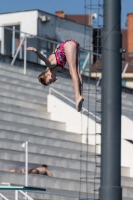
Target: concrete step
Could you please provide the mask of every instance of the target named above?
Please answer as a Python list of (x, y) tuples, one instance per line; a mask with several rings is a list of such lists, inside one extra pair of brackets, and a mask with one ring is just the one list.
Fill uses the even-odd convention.
[(29, 101), (33, 103), (37, 103), (44, 104), (42, 103), (46, 104), (47, 102), (47, 97), (43, 96), (45, 97), (39, 97), (34, 95), (26, 94), (21, 92), (17, 92), (13, 90), (5, 89), (0, 88), (0, 92), (1, 96), (9, 97), (11, 98), (15, 98), (22, 101), (24, 100), (25, 101)]
[[(49, 166), (57, 167), (61, 168), (60, 167), (69, 169), (86, 171), (86, 170), (90, 172), (95, 172), (96, 163), (94, 162), (89, 161), (87, 165), (86, 166), (86, 161), (82, 161), (81, 159), (73, 159), (61, 157), (56, 156), (52, 156), (42, 155), (37, 152), (35, 153), (29, 153), (28, 155), (29, 159), (29, 163), (31, 163), (31, 165), (35, 165), (35, 164), (40, 166), (41, 164), (46, 164)], [(11, 161), (24, 163), (25, 161), (25, 153), (21, 151), (9, 150), (0, 149), (1, 154), (0, 155), (0, 160), (7, 160), (7, 161), (11, 160)], [(130, 169), (126, 167), (122, 167), (122, 173), (121, 171), (122, 176), (129, 176), (130, 172)], [(100, 167), (101, 166), (97, 167), (97, 173), (101, 172), (100, 171)], [(43, 163), (42, 162), (43, 160)]]
[(21, 99), (17, 96), (14, 96), (14, 98), (10, 97), (6, 94), (4, 97), (4, 95), (0, 95), (0, 103), (5, 103), (5, 104), (17, 106), (27, 108), (34, 109), (40, 111), (38, 110), (42, 111), (46, 111), (47, 109), (47, 105), (43, 103), (41, 104), (37, 102), (38, 103), (29, 101), (27, 99), (25, 100), (19, 100)]
[[(74, 191), (74, 192), (63, 190), (57, 190), (47, 189), (45, 193), (44, 194), (40, 192), (39, 193), (37, 192), (28, 192), (28, 195), (35, 200), (49, 200), (47, 199), (56, 200), (58, 198), (60, 200), (68, 200), (77, 199), (75, 200), (82, 198), (90, 200), (94, 200), (94, 193), (82, 193), (81, 191), (81, 193)], [(14, 200), (14, 196), (15, 192), (13, 191), (1, 191), (1, 193), (11, 200)], [(123, 200), (132, 200), (132, 196), (131, 198), (129, 197), (125, 197), (123, 194), (122, 199)], [(21, 200), (22, 196), (23, 195), (19, 194), (19, 200)], [(98, 199), (98, 194), (95, 194), (95, 199)], [(124, 190), (128, 191), (128, 188), (124, 188)], [(53, 195), (47, 194), (47, 192), (53, 194), (55, 195)], [(65, 196), (60, 196), (63, 195)], [(67, 195), (69, 196), (66, 196)]]
[[(32, 70), (27, 69), (27, 74), (25, 75), (23, 75), (23, 71), (18, 69), (20, 68), (19, 67), (15, 67), (7, 66), (0, 65), (1, 70), (0, 73), (0, 75), (4, 78), (0, 79), (3, 80), (7, 81), (9, 76), (9, 80), (13, 83), (17, 83), (17, 79), (19, 79), (19, 86), (22, 80), (28, 81), (29, 86), (32, 84), (29, 82), (36, 83), (34, 84), (38, 89), (38, 87), (41, 88), (40, 83), (38, 81), (38, 75), (42, 72), (39, 72)], [(57, 83), (51, 86), (55, 88), (61, 90), (69, 91), (74, 92), (73, 85), (71, 77), (63, 77), (62, 78), (63, 74), (58, 73), (59, 79), (55, 82)], [(87, 90), (88, 88), (88, 83), (84, 83), (84, 90)], [(11, 78), (15, 78), (15, 80), (11, 80)], [(49, 89), (47, 88), (49, 87), (45, 87), (45, 90)], [(93, 84), (92, 87), (93, 88), (94, 88)]]
[[(47, 145), (62, 148), (66, 148), (68, 149), (81, 151), (82, 148), (82, 151), (86, 151), (88, 147), (89, 150), (90, 148), (90, 151), (95, 152), (95, 146), (91, 145), (90, 145), (87, 147), (87, 144), (82, 144), (82, 146), (81, 147), (81, 143), (77, 142), (77, 138), (78, 136), (80, 140), (80, 135), (76, 134), (70, 134), (70, 138), (68, 137), (63, 136), (64, 132), (60, 133), (59, 137), (55, 138), (51, 138), (50, 135), (46, 135), (40, 136), (41, 135), (28, 134), (24, 132), (20, 132), (7, 130), (0, 129), (0, 139), (5, 139), (12, 140), (12, 139), (16, 141), (27, 141), (31, 143), (45, 145)], [(73, 141), (72, 139), (73, 137)]]
[(43, 86), (39, 83), (37, 77), (36, 78), (28, 76), (29, 75), (25, 75), (18, 73), (14, 72), (5, 70), (4, 69), (0, 69), (0, 80), (4, 82), (8, 82), (6, 83), (11, 82), (9, 83), (14, 84), (18, 85), (17, 84), (22, 86), (36, 88), (34, 89), (44, 90)]
[[(39, 103), (44, 104), (42, 103), (47, 103), (47, 97), (48, 91), (44, 91), (44, 92), (37, 90), (20, 86), (6, 83), (4, 85), (2, 81), (2, 84), (0, 86), (0, 92), (2, 96), (14, 98), (16, 97), (18, 99), (23, 100), (27, 100), (32, 102)], [(68, 92), (65, 90), (57, 90), (62, 94), (68, 97), (69, 98), (74, 100), (75, 96), (76, 95), (72, 92)], [(89, 97), (89, 103), (95, 106), (95, 99), (93, 97)], [(85, 98), (84, 104), (87, 109), (88, 106), (88, 98), (83, 97)], [(55, 94), (57, 93), (51, 93), (53, 94), (60, 97), (60, 95)]]
[(19, 114), (25, 115), (33, 117), (41, 118), (46, 119), (50, 119), (50, 115), (52, 114), (45, 112), (47, 111), (42, 110), (44, 111), (38, 111), (34, 109), (22, 107), (8, 104), (2, 103), (0, 103), (0, 111), (9, 112)]
[[(48, 168), (52, 173), (54, 178), (55, 177), (65, 179), (79, 180), (78, 181), (82, 178), (84, 180), (86, 179), (86, 175), (87, 173), (88, 178), (88, 180), (94, 180), (94, 176), (95, 177), (100, 177), (100, 173), (95, 173), (94, 169), (93, 171), (88, 170), (87, 172), (86, 171), (81, 169), (81, 170), (65, 168), (60, 166), (61, 167), (52, 166), (48, 166)], [(20, 169), (25, 168), (25, 164), (24, 162), (20, 162), (8, 160), (2, 160), (1, 158), (0, 163), (0, 169), (1, 169), (6, 172), (9, 172), (9, 170), (14, 169)], [(127, 187), (133, 187), (133, 178), (129, 177), (126, 177), (122, 175), (121, 179), (122, 183), (121, 181), (122, 186)], [(28, 169), (32, 169), (40, 166), (41, 165), (34, 164), (29, 162), (28, 165)], [(99, 182), (100, 182), (99, 178), (94, 181)], [(123, 173), (123, 171), (124, 167), (121, 167)]]
[[(32, 72), (36, 74), (34, 76), (31, 76), (31, 74), (32, 73), (24, 75), (18, 71), (17, 70), (15, 66), (14, 70), (13, 72), (11, 68), (10, 67), (10, 66), (5, 68), (5, 67), (0, 66), (0, 80), (3, 81), (8, 82), (6, 81), (16, 84), (18, 83), (20, 86), (20, 84), (24, 84), (23, 80), (25, 80), (27, 85), (29, 85), (30, 87), (31, 83), (35, 85), (35, 87), (42, 88), (40, 87), (41, 85), (38, 81), (38, 77), (39, 73), (37, 72)], [(58, 89), (63, 89), (64, 87), (64, 89), (69, 91), (73, 91), (73, 84), (71, 78), (67, 79), (65, 78), (59, 77), (60, 81), (57, 80), (56, 84), (55, 84)], [(63, 83), (63, 88), (62, 86)], [(69, 84), (69, 88), (68, 86)]]
[[(60, 147), (53, 147), (52, 145), (48, 146), (50, 145), (37, 144), (33, 143), (30, 142), (28, 145), (28, 152), (34, 153), (39, 152), (40, 155), (55, 156), (66, 158), (73, 159), (78, 159), (79, 161), (81, 154), (79, 150), (71, 149)], [(23, 141), (16, 141), (12, 139), (12, 140), (5, 139), (1, 139), (0, 142), (0, 147), (1, 149), (12, 150), (18, 150), (23, 152), (24, 149), (23, 149), (21, 145), (22, 145)], [(95, 157), (94, 148), (92, 149), (88, 147), (88, 158), (87, 160), (90, 161), (95, 162)], [(82, 156), (82, 160), (86, 160), (86, 156), (86, 151), (82, 151)], [(100, 161), (100, 159), (98, 156), (97, 158), (97, 163), (101, 162)]]
[(32, 135), (36, 136), (47, 137), (55, 139), (55, 138), (57, 139), (76, 142), (81, 142), (81, 135), (73, 133), (71, 133), (64, 131), (57, 130), (50, 128), (39, 127), (37, 126), (31, 125), (20, 123), (16, 123), (9, 121), (4, 120), (0, 120), (0, 127), (2, 134), (6, 134), (5, 130), (6, 131), (15, 132), (16, 134), (19, 133)]
[[(42, 160), (44, 162), (49, 166), (53, 166), (66, 168), (80, 170), (80, 167), (83, 170), (94, 171), (95, 169), (96, 163), (94, 162), (89, 161), (87, 167), (86, 165), (86, 161), (83, 160), (82, 163), (80, 159), (75, 159), (60, 157), (58, 155), (54, 156), (50, 155), (51, 156), (40, 154), (38, 153), (40, 152), (33, 153), (29, 152), (28, 156), (29, 160), (30, 163), (39, 165), (42, 164)], [(25, 162), (25, 154), (23, 149), (23, 151), (7, 149), (8, 150), (2, 149), (0, 149), (1, 153), (0, 155), (0, 159), (16, 161), (23, 162)], [(100, 168), (97, 168), (97, 172), (101, 171), (100, 170)]]
[[(57, 200), (57, 197), (60, 200), (74, 200), (72, 199), (78, 200), (80, 198), (85, 199), (87, 198), (89, 200), (93, 200), (94, 198), (94, 194), (92, 193), (87, 193), (72, 191), (64, 190), (52, 189), (48, 188), (45, 193), (39, 192), (28, 192), (28, 195), (35, 200)], [(11, 200), (13, 199), (14, 200), (14, 191), (9, 191), (9, 190), (7, 191), (2, 191), (2, 195), (3, 194)], [(98, 199), (98, 195), (96, 193), (95, 197)], [(19, 198), (22, 197), (21, 193), (20, 195), (19, 193)]]
[(23, 94), (22, 92), (18, 92), (14, 90), (6, 89), (4, 89), (0, 88), (0, 92), (1, 96), (3, 96), (9, 98), (7, 97), (14, 98), (15, 98), (19, 100), (29, 101), (33, 103), (37, 103), (44, 104), (42, 103), (46, 104), (47, 102), (47, 98), (44, 94), (44, 97), (40, 97), (35, 95), (35, 94), (33, 95), (24, 93), (24, 88), (23, 90)]
[[(44, 88), (38, 81), (37, 76), (36, 78), (32, 78), (32, 79), (31, 81), (31, 77), (27, 75), (25, 76), (21, 74), (9, 72), (1, 69), (0, 74), (0, 81), (4, 83), (8, 83), (10, 82), (11, 84), (25, 87), (30, 88), (38, 89), (43, 91), (44, 89)], [(70, 91), (70, 92), (74, 91), (73, 86), (74, 85), (69, 84), (69, 86), (62, 81), (62, 82), (57, 81), (56, 84), (52, 85), (52, 87), (54, 86), (55, 88), (63, 90)], [(48, 88), (50, 87), (45, 87), (45, 91), (48, 91)], [(68, 81), (69, 83), (69, 80)]]
[[(38, 176), (39, 175), (31, 175), (29, 174), (28, 178), (29, 186), (35, 187), (46, 188), (46, 191), (48, 187), (49, 188), (56, 190), (73, 191), (79, 192), (80, 181), (68, 179), (63, 179), (51, 177), (46, 176), (42, 175)], [(1, 170), (0, 172), (1, 182), (8, 182), (12, 184), (19, 185), (23, 185), (25, 182), (25, 175), (23, 174), (19, 174), (15, 173), (5, 172)], [(88, 187), (87, 189), (89, 193), (93, 193), (94, 187), (94, 182), (92, 181), (88, 181)], [(82, 192), (86, 192), (86, 183), (85, 181), (81, 181), (81, 190)], [(99, 188), (99, 183), (95, 183), (95, 187)]]
[(125, 197), (128, 198), (132, 198), (133, 196), (133, 187), (122, 187), (122, 195), (125, 199)]
[[(81, 185), (80, 184), (80, 180), (79, 183), (76, 179), (76, 181), (67, 179), (63, 179), (63, 180), (58, 178), (50, 177), (45, 176), (45, 180), (44, 177), (44, 176), (33, 175), (29, 175), (28, 177), (29, 181), (29, 186), (45, 188), (50, 188), (56, 190), (62, 190), (66, 191), (79, 192), (79, 186), (81, 186), (81, 189), (80, 190), (85, 193), (86, 193), (88, 190), (88, 193), (93, 193), (94, 187), (94, 182), (88, 181), (87, 186), (87, 191), (86, 190), (86, 183), (85, 181), (81, 181)], [(1, 181), (6, 182), (8, 182), (12, 184), (23, 185), (25, 180), (25, 176), (22, 174), (17, 174), (1, 171), (0, 170)], [(133, 187), (123, 187), (123, 197), (125, 197), (132, 198), (133, 194)], [(100, 185), (98, 184), (100, 183), (95, 183), (95, 187), (98, 189)]]
[(133, 185), (133, 178), (131, 177), (125, 177), (127, 176), (121, 178), (121, 185), (125, 187), (131, 187), (132, 189)]
[[(62, 81), (60, 81), (59, 85), (57, 81), (57, 84), (53, 84), (52, 87), (56, 89), (60, 92), (68, 97), (73, 98), (74, 100), (75, 96), (73, 91), (73, 85), (69, 84), (69, 87), (64, 85), (64, 79), (63, 77)], [(94, 102), (95, 94), (93, 94), (94, 93), (96, 92), (93, 91), (91, 95), (90, 92), (89, 93), (90, 97), (89, 96), (89, 100), (92, 104)], [(38, 85), (38, 82), (37, 84), (35, 78), (33, 81), (32, 79), (32, 83), (34, 81), (37, 86), (37, 88), (39, 87), (41, 91), (41, 89), (42, 87)], [(85, 101), (88, 101), (88, 97), (87, 99), (88, 93), (84, 93)], [(48, 91), (48, 87), (46, 87), (45, 90), (46, 94)], [(31, 76), (30, 78), (27, 76), (28, 81), (31, 80)], [(22, 89), (21, 88), (21, 86), (20, 89), (18, 85), (17, 91), (18, 90)], [(23, 78), (23, 76), (21, 73), (21, 78)], [(1, 79), (3, 80), (6, 78), (4, 77)], [(33, 95), (34, 91), (32, 92), (33, 89), (31, 91)], [(67, 79), (67, 82), (69, 82), (69, 79)], [(9, 74), (11, 77), (10, 71)], [(14, 83), (16, 80), (13, 80)], [(11, 86), (10, 86), (11, 88), (13, 87)], [(30, 86), (30, 87), (34, 88), (31, 86)], [(71, 90), (69, 91), (68, 91), (69, 89)], [(8, 86), (3, 86), (6, 87)], [(20, 85), (20, 83), (18, 84)], [(71, 89), (69, 88), (71, 87)], [(7, 79), (8, 81), (8, 78)], [(28, 86), (29, 88), (29, 85)]]
[[(90, 178), (90, 180), (92, 176), (92, 180), (94, 180), (94, 176), (100, 177), (99, 176), (101, 175), (98, 173), (94, 174), (96, 173), (93, 171), (87, 171), (87, 172), (83, 170), (71, 169), (62, 167), (50, 166), (49, 164), (48, 168), (52, 173), (54, 178), (55, 177), (65, 179), (80, 180), (80, 178), (85, 178), (86, 176), (86, 172), (87, 174)], [(22, 170), (20, 169), (25, 168), (25, 163), (21, 162), (14, 161), (8, 160), (4, 160), (0, 159), (0, 169), (1, 169), (6, 172), (8, 172), (12, 169)], [(41, 165), (34, 164), (29, 162), (28, 165), (28, 169), (32, 169), (40, 166)], [(99, 180), (98, 181), (99, 183)]]
[(19, 84), (15, 84), (10, 82), (10, 80), (7, 81), (9, 81), (8, 83), (3, 81), (0, 81), (0, 89), (10, 90), (11, 91), (15, 91), (21, 93), (32, 95), (34, 95), (40, 97), (45, 97), (48, 93), (47, 91), (46, 93), (46, 89), (45, 91), (43, 87), (43, 90), (40, 90), (33, 87), (35, 86), (28, 87), (30, 86), (22, 86)]
[[(17, 78), (24, 80), (28, 79), (23, 77), (29, 77), (28, 80), (32, 82), (34, 82), (38, 81), (38, 75), (43, 71), (37, 71), (29, 69), (27, 69), (27, 74), (25, 75), (23, 75), (23, 69), (18, 66), (11, 66), (8, 64), (0, 63), (0, 75), (4, 75), (15, 78), (19, 77)], [(66, 85), (70, 87), (71, 85), (73, 89), (73, 85), (72, 80), (70, 76), (66, 77), (65, 78), (63, 73), (59, 73), (56, 75), (60, 77), (59, 78), (56, 83), (60, 83), (58, 84), (57, 84), (60, 88), (61, 86), (60, 84), (64, 83), (62, 84)], [(86, 83), (85, 82), (84, 86), (87, 86), (88, 89), (88, 83)], [(69, 88), (68, 89), (69, 91)]]
[[(0, 88), (18, 92), (25, 92), (23, 93), (34, 95), (34, 94), (40, 97), (44, 97), (45, 94), (45, 97), (48, 93), (48, 86), (46, 90), (41, 84), (39, 85), (36, 83), (35, 82), (33, 86), (33, 83), (26, 83), (25, 79), (20, 81), (19, 79), (13, 78), (2, 76), (0, 78)], [(60, 92), (65, 95), (70, 97), (74, 99), (75, 97), (74, 91), (73, 87), (67, 86), (62, 83), (58, 84), (59, 83), (55, 84), (57, 85), (53, 84), (52, 87)], [(93, 94), (94, 92), (91, 94), (90, 95), (90, 101), (93, 98), (95, 98), (95, 94)], [(88, 94), (85, 93), (84, 96), (85, 100), (87, 98)], [(69, 91), (68, 89), (69, 87)]]
[(53, 128), (51, 129), (63, 130), (64, 132), (65, 128), (65, 123), (52, 121), (47, 119), (38, 118), (25, 115), (12, 113), (13, 112), (7, 112), (1, 111), (0, 120), (4, 120), (10, 122), (14, 122), (15, 124), (19, 123), (35, 126), (40, 127)]

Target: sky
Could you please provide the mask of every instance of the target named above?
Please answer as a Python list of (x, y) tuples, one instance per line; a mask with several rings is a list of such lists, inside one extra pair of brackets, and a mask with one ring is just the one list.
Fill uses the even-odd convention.
[[(0, 0), (0, 13), (9, 12), (20, 11), (34, 9), (39, 9), (49, 13), (55, 14), (55, 11), (59, 10), (63, 10), (65, 13), (66, 14), (84, 14), (89, 12), (89, 9), (85, 9), (85, 1), (89, 6), (90, 2), (93, 2), (93, 4), (97, 4), (98, 1), (103, 1), (101, 0)], [(122, 16), (121, 20), (122, 22), (121, 27), (126, 29), (125, 24), (127, 17), (127, 13), (133, 13), (133, 0), (121, 0), (122, 4)]]

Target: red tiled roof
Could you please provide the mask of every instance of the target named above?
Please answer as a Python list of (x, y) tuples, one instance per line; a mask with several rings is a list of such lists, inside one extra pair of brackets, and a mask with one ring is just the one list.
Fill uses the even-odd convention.
[(81, 23), (85, 25), (89, 25), (89, 15), (65, 15), (65, 18), (76, 22)]
[[(122, 48), (126, 50), (125, 55), (125, 61), (132, 63), (133, 63), (133, 57), (129, 57), (128, 52), (128, 46), (127, 35), (127, 31), (129, 30), (125, 29), (123, 29), (121, 30), (122, 36)], [(127, 70), (127, 72), (133, 72), (133, 66), (130, 66), (130, 64)], [(123, 64), (123, 68), (125, 66), (124, 62)]]

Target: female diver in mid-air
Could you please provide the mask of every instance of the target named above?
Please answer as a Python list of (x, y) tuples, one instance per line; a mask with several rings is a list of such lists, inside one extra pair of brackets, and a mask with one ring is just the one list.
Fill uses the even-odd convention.
[(82, 104), (84, 100), (83, 96), (82, 95), (82, 85), (83, 85), (82, 81), (82, 77), (80, 73), (80, 69), (79, 64), (80, 60), (79, 51), (79, 43), (72, 39), (70, 39), (61, 43), (49, 57), (47, 58), (39, 52), (35, 48), (31, 47), (27, 47), (27, 50), (30, 50), (35, 52), (40, 59), (44, 61), (48, 69), (40, 74), (38, 78), (41, 83), (46, 86), (50, 84), (55, 82), (58, 78), (57, 79), (56, 73), (59, 69), (60, 68), (64, 68), (64, 67), (67, 61), (68, 62), (70, 74), (72, 78), (73, 83), (75, 92), (76, 109), (79, 113), (80, 112), (82, 108)]

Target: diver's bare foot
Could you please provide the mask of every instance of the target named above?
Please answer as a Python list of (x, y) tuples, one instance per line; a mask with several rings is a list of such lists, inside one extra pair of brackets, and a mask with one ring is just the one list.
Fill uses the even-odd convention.
[(25, 173), (25, 169), (22, 169), (22, 173)]
[(82, 106), (84, 99), (81, 95), (77, 100), (76, 98), (76, 109), (79, 113), (81, 111), (82, 107)]
[(8, 171), (10, 172), (15, 172), (15, 170), (13, 169), (11, 170)]

